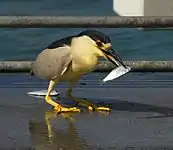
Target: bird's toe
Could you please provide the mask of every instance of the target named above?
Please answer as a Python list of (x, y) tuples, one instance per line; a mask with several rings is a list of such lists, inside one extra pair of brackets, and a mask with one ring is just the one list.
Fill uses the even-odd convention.
[(54, 109), (57, 113), (61, 113), (72, 112), (81, 112), (81, 110), (79, 108), (75, 107), (71, 107), (69, 108), (61, 106), (62, 107), (55, 107)]
[(88, 110), (91, 111), (108, 111), (108, 112), (112, 110), (108, 107), (96, 107), (88, 106)]

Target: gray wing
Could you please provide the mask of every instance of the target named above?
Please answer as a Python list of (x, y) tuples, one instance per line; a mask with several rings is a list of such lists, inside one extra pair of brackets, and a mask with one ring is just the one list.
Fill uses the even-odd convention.
[(48, 79), (50, 80), (63, 74), (71, 62), (72, 59), (70, 53), (68, 45), (67, 47), (61, 47), (54, 49), (46, 49), (41, 52), (37, 57), (35, 61), (32, 65), (31, 69), (33, 74), (43, 79)]

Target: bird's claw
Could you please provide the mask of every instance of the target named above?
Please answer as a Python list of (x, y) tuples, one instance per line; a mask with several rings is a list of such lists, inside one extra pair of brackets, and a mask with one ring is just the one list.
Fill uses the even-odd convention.
[(112, 110), (108, 107), (96, 107), (88, 106), (88, 110), (91, 111), (105, 111), (110, 112)]
[(80, 109), (76, 107), (72, 107), (68, 108), (60, 106), (58, 106), (53, 109), (59, 114), (60, 113), (73, 112), (81, 112), (81, 110)]

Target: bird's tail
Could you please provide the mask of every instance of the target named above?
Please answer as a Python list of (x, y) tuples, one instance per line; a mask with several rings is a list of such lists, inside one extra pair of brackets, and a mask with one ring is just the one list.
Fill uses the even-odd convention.
[(31, 69), (30, 74), (30, 76), (34, 76), (35, 74)]
[(31, 80), (32, 76), (36, 75), (35, 74), (32, 68), (33, 63), (32, 65), (31, 63), (31, 68), (29, 73), (30, 77)]
[(29, 73), (30, 77), (30, 80), (33, 78), (31, 77), (35, 75), (33, 71), (31, 69)]

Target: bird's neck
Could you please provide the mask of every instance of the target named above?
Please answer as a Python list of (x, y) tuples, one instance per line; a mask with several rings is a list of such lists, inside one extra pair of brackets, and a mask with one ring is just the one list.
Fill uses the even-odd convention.
[(99, 58), (96, 54), (97, 53), (94, 53), (95, 51), (93, 46), (91, 42), (84, 38), (76, 38), (78, 39), (74, 39), (72, 43), (71, 49), (72, 61), (72, 67), (74, 71), (90, 72), (90, 71), (94, 70), (97, 64), (98, 64)]

